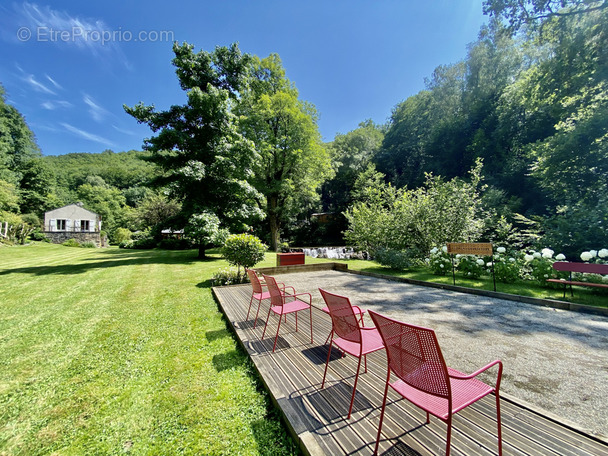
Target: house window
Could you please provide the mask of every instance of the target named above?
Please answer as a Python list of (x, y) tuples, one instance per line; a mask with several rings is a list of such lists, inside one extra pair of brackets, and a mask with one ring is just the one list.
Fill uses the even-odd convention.
[(57, 219), (56, 223), (57, 231), (66, 231), (66, 220), (64, 219)]
[(88, 232), (90, 224), (89, 226), (90, 221), (88, 220), (81, 220), (80, 223), (81, 227), (81, 231), (85, 231)]

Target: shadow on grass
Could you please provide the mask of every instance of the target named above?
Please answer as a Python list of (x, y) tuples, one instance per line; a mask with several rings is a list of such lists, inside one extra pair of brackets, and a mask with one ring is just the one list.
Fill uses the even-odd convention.
[[(101, 252), (92, 257), (76, 259), (74, 264), (44, 265), (32, 266), (8, 269), (0, 271), (0, 276), (12, 274), (29, 274), (37, 276), (50, 275), (69, 275), (82, 274), (91, 270), (114, 267), (151, 264), (165, 264), (167, 265), (178, 264), (208, 263), (222, 260), (219, 258), (209, 257), (204, 260), (199, 260), (196, 256), (196, 251), (170, 251), (154, 249), (154, 250), (137, 251), (131, 250), (109, 250)], [(46, 260), (42, 256), (41, 261)]]
[(235, 367), (240, 366), (244, 363), (246, 359), (243, 353), (238, 351), (236, 349), (228, 352), (215, 355), (212, 358), (212, 363), (215, 369), (218, 373)]

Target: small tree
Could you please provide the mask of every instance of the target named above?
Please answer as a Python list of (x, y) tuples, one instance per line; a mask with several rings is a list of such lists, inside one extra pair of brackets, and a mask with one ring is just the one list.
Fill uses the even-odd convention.
[(220, 221), (216, 214), (204, 211), (201, 213), (192, 215), (188, 221), (184, 231), (186, 235), (193, 239), (198, 245), (198, 258), (202, 259), (206, 257), (205, 252), (206, 247), (212, 243), (221, 244), (222, 238), (227, 234), (225, 230), (220, 228)]
[(268, 250), (268, 246), (262, 243), (260, 239), (255, 236), (247, 234), (241, 234), (237, 235), (230, 235), (226, 240), (222, 249), (222, 253), (225, 259), (232, 265), (237, 266), (237, 281), (240, 276), (240, 267), (250, 268), (264, 259), (264, 252)]

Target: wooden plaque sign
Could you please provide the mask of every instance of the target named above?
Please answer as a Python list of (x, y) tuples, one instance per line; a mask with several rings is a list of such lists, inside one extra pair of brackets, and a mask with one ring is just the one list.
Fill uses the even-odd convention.
[(483, 256), (492, 256), (493, 254), (492, 243), (447, 243), (448, 254), (453, 254), (476, 255)]

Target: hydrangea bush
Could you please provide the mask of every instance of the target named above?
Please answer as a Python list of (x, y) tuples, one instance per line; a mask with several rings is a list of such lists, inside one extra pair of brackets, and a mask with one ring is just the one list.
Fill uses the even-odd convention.
[(435, 246), (430, 252), (429, 258), (425, 259), (430, 268), (433, 274), (438, 275), (444, 275), (449, 272), (452, 268), (452, 260), (447, 252), (447, 248), (448, 247), (444, 246), (440, 249)]
[(485, 270), (485, 260), (474, 255), (456, 255), (457, 266), (457, 270), (464, 276), (468, 278), (475, 279), (479, 278), (484, 274)]
[(515, 257), (508, 254), (505, 247), (498, 247), (494, 256), (494, 272), (496, 280), (503, 283), (514, 283), (520, 276), (520, 265), (518, 261)]

